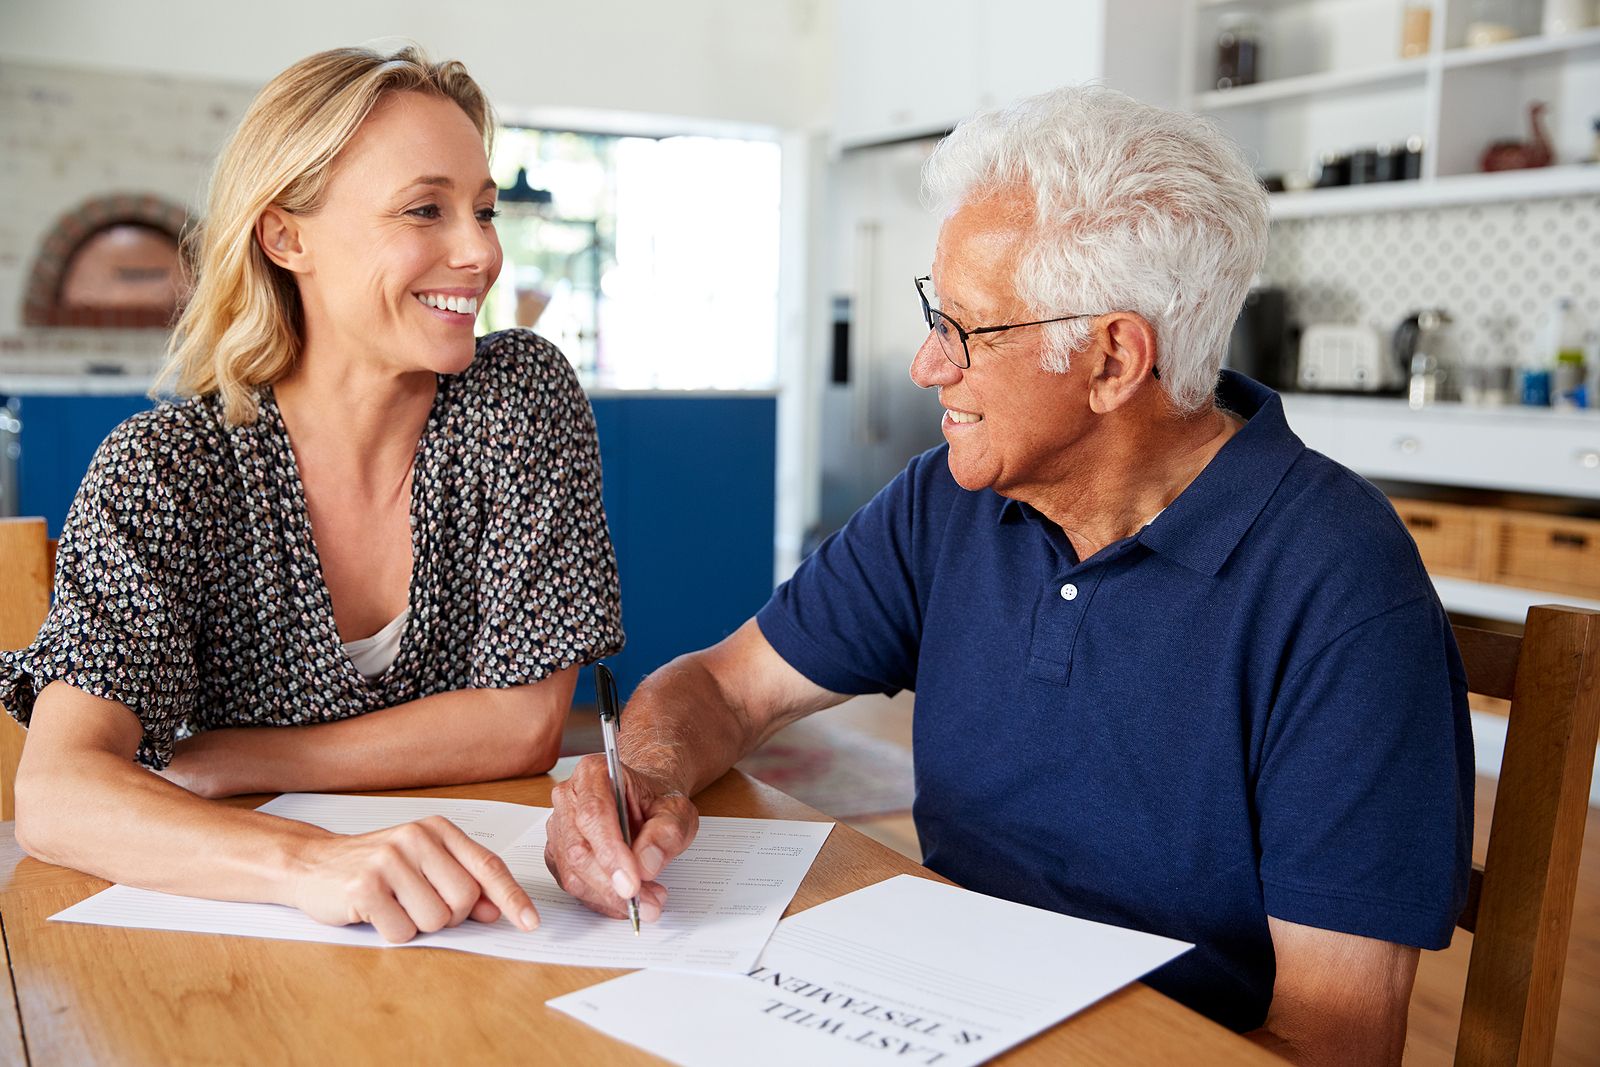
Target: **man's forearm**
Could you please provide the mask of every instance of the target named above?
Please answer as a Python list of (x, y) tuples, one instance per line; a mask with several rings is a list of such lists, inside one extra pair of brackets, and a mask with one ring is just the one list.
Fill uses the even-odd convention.
[(246, 727), (209, 731), (184, 742), (174, 766), (181, 780), (188, 759), (203, 793), (218, 795), (252, 792), (323, 791), (401, 788), (480, 781), (540, 773), (548, 769), (559, 752), (561, 732), (570, 706), (575, 669), (530, 687), (503, 690), (469, 689), (440, 694), (336, 722), (294, 727)]
[(619, 750), (623, 762), (663, 784), (667, 791), (676, 790), (691, 796), (713, 782), (764, 739), (733, 706), (704, 660), (705, 652), (684, 655), (652, 673), (642, 682), (629, 701), (622, 722)]

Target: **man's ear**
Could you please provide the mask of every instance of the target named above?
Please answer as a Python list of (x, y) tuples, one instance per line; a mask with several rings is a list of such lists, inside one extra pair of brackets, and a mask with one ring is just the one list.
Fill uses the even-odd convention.
[(301, 238), (300, 220), (293, 214), (275, 205), (266, 207), (256, 224), (255, 237), (264, 253), (276, 264), (292, 272), (302, 272), (308, 269), (307, 256)]
[(1153, 384), (1156, 377), (1158, 346), (1154, 328), (1141, 316), (1132, 312), (1115, 312), (1107, 316), (1098, 324), (1094, 358), (1089, 385), (1090, 407), (1098, 414), (1106, 414), (1124, 405), (1143, 387)]

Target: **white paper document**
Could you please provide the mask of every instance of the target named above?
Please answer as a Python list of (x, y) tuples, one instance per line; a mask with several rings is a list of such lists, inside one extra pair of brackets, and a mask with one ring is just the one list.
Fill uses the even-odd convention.
[(757, 964), (744, 975), (672, 975), (645, 970), (550, 1000), (548, 1005), (589, 1024), (602, 1032), (687, 1067), (907, 1064), (922, 1067), (961, 1067), (982, 1062), (1089, 1005), (1188, 950), (1185, 943), (1011, 903), (903, 874), (781, 921)]
[(523, 933), (506, 918), (490, 925), (471, 921), (391, 946), (369, 925), (326, 927), (289, 906), (208, 901), (116, 885), (52, 916), (51, 919), (123, 927), (288, 939), (372, 947), (440, 947), (532, 962), (623, 968), (662, 967), (689, 971), (745, 971), (753, 964), (829, 833), (833, 824), (702, 816), (696, 841), (663, 871), (660, 880), (669, 890), (669, 904), (660, 922), (642, 925), (636, 938), (629, 923), (592, 913), (561, 890), (544, 865), (545, 827), (551, 809), (490, 801), (286, 793), (258, 809), (346, 834), (363, 833), (438, 814), (501, 857), (533, 900), (542, 918), (538, 930)]

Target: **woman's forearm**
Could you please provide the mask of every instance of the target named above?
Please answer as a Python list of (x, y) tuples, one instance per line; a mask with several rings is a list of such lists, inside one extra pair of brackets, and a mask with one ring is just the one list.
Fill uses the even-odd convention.
[(362, 834), (335, 834), (321, 828), (199, 798), (131, 762), (143, 727), (126, 705), (83, 692), (58, 681), (47, 687), (36, 703), (16, 785), (18, 843), (36, 859), (76, 868), (122, 884), (215, 899), (268, 902), (296, 907), (318, 921), (335, 925), (369, 922), (390, 942), (473, 918), (488, 923), (507, 915), (524, 932), (538, 925), (533, 905), (502, 861), (445, 819), (427, 819)]
[(569, 669), (533, 685), (508, 689), (468, 689), (439, 694), (336, 722), (294, 727), (248, 727), (206, 731), (180, 744), (169, 777), (202, 795), (219, 796), (253, 792), (326, 791), (401, 788), (482, 781), (542, 773), (555, 762), (574, 687), (577, 668)]
[[(123, 710), (127, 722), (112, 721), (112, 729), (126, 735), (110, 739), (92, 738), (106, 747), (76, 745), (69, 751), (30, 736), (16, 780), (17, 840), (31, 856), (126, 884), (211, 898), (289, 903), (292, 883), (303, 864), (306, 848), (330, 834), (314, 826), (201, 800), (110, 749), (137, 745), (138, 722)], [(57, 703), (63, 717), (87, 718), (112, 704), (56, 683), (40, 696), (36, 722)]]

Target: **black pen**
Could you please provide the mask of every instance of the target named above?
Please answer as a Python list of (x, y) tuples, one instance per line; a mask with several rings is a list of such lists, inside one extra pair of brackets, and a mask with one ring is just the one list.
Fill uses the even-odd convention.
[[(631, 836), (625, 792), (617, 746), (616, 731), (619, 715), (615, 679), (608, 667), (597, 661), (594, 666), (605, 756), (614, 796), (621, 833), (625, 843), (631, 850)], [(639, 899), (636, 895), (629, 900), (629, 915), (635, 936), (640, 932)]]

